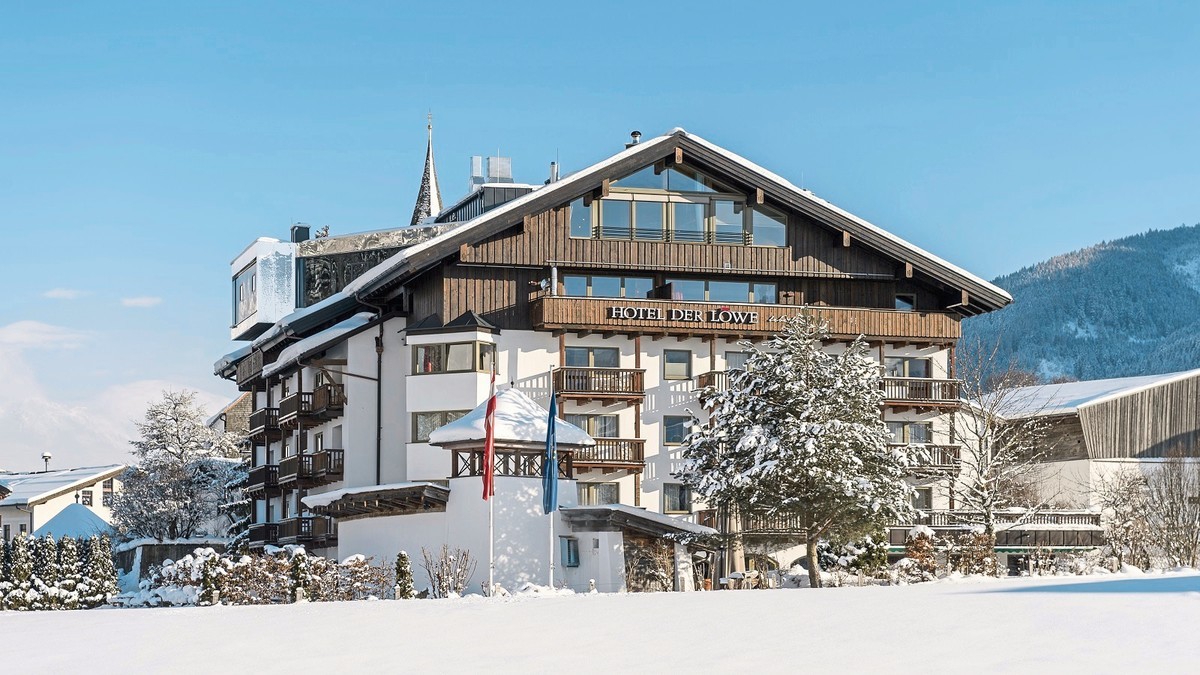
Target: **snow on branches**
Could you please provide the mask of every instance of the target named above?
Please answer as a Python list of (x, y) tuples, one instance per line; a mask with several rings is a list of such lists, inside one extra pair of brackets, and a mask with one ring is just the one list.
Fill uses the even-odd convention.
[(849, 537), (904, 518), (911, 512), (910, 489), (904, 479), (915, 459), (908, 447), (889, 447), (890, 433), (881, 416), (882, 393), (879, 364), (870, 358), (868, 346), (860, 337), (839, 353), (826, 352), (822, 343), (829, 338), (828, 326), (805, 312), (784, 322), (780, 333), (760, 347), (742, 342), (750, 353), (745, 370), (730, 371), (727, 390), (707, 388), (700, 397), (710, 415), (708, 423), (697, 428), (685, 441), (682, 452), (685, 464), (676, 476), (711, 506), (747, 515), (779, 516), (797, 519), (807, 541), (811, 585), (819, 585), (816, 543), (834, 533)]

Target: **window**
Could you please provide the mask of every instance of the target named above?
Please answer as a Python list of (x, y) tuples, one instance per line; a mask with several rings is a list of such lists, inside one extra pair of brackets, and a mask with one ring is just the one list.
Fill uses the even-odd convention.
[(570, 233), (570, 237), (589, 238), (593, 237), (592, 216), (592, 210), (590, 206), (585, 206), (582, 198), (571, 203), (568, 208), (569, 213)]
[(926, 488), (915, 488), (912, 498), (912, 504), (915, 509), (922, 511), (927, 511), (932, 509), (932, 488), (924, 487)]
[(663, 355), (663, 379), (674, 380), (691, 379), (691, 373), (692, 353), (688, 350), (664, 350)]
[(703, 203), (677, 202), (671, 204), (672, 209), (673, 225), (671, 232), (671, 241), (683, 242), (702, 243), (706, 241), (705, 207)]
[(886, 377), (932, 378), (932, 363), (930, 359), (926, 358), (896, 357), (885, 357), (884, 364)]
[(750, 209), (751, 231), (751, 244), (765, 246), (787, 246), (787, 234), (786, 217), (781, 213), (760, 206)]
[(916, 311), (916, 298), (915, 294), (897, 294), (895, 297), (895, 302), (894, 306), (896, 310), (905, 311)]
[(663, 486), (663, 509), (664, 513), (691, 513), (691, 494), (689, 489), (681, 484), (665, 483)]
[(665, 240), (666, 225), (665, 210), (666, 202), (654, 201), (634, 201), (633, 205), (634, 211), (634, 239), (661, 241)]
[(587, 275), (564, 275), (563, 280), (565, 295), (573, 297), (610, 297), (645, 298), (654, 286), (652, 277), (630, 277)]
[(427, 374), (453, 372), (491, 372), (492, 366), (495, 356), (495, 344), (482, 342), (466, 342), (462, 343), (415, 345), (413, 352), (413, 374)]
[(110, 491), (114, 490), (114, 479), (110, 478), (103, 481), (103, 490)]
[(257, 312), (257, 295), (255, 291), (256, 261), (237, 274), (233, 280), (233, 325), (240, 324)]
[(899, 444), (926, 444), (932, 442), (932, 424), (927, 422), (906, 422), (888, 421), (887, 425), (892, 434), (893, 442)]
[(607, 482), (603, 483), (578, 483), (579, 505), (584, 506), (591, 506), (613, 504), (619, 503), (619, 484), (614, 482)]
[(8, 524), (3, 524), (3, 537), (6, 541), (11, 539), (11, 526)]
[(579, 567), (579, 551), (578, 540), (573, 537), (560, 537), (561, 563), (563, 567)]
[(565, 366), (572, 367), (615, 368), (619, 367), (619, 352), (618, 348), (600, 347), (565, 347)]
[(318, 433), (314, 434), (314, 452), (318, 453), (324, 451), (324, 444), (323, 431)]
[(691, 418), (688, 416), (676, 416), (668, 415), (663, 417), (663, 442), (667, 445), (677, 445), (682, 444), (684, 440), (690, 432)]
[(746, 352), (725, 352), (726, 370), (745, 370), (747, 365), (750, 353)]
[(614, 414), (567, 414), (563, 416), (565, 421), (584, 430), (594, 438), (619, 438), (618, 416)]
[(20, 524), (19, 525), (19, 534), (23, 535), (27, 533), (27, 525), (23, 523), (22, 523)]
[(632, 202), (623, 200), (610, 200), (606, 199), (600, 201), (600, 238), (607, 238), (630, 239), (633, 231), (632, 210)]
[(93, 490), (82, 490), (81, 493), (81, 499), (80, 503), (85, 506), (93, 506)]
[(713, 243), (724, 243), (745, 244), (744, 205), (740, 202), (729, 200), (712, 200), (713, 212)]
[(110, 509), (113, 505), (113, 492), (109, 491), (102, 492), (102, 506)]
[(773, 283), (755, 283), (742, 281), (671, 279), (666, 279), (667, 283), (671, 285), (672, 299), (677, 300), (740, 303), (758, 303), (775, 304), (777, 295), (777, 286)]
[(280, 499), (281, 507), (281, 520), (285, 520), (289, 518), (291, 514), (291, 503), (290, 494), (286, 494)]
[(291, 456), (291, 437), (286, 437), (282, 440), (281, 457), (286, 458)]
[(413, 442), (428, 442), (430, 433), (436, 429), (460, 418), (469, 412), (465, 410), (457, 411), (437, 411), (412, 413)]

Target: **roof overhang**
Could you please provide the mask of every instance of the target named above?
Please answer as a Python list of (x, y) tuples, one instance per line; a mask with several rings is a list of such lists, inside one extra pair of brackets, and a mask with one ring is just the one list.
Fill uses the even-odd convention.
[(403, 486), (378, 486), (342, 491), (336, 499), (310, 507), (314, 513), (331, 516), (339, 520), (347, 520), (418, 513), (444, 511), (450, 495), (450, 488), (430, 483), (419, 483)]
[(632, 509), (621, 509), (602, 507), (585, 507), (565, 507), (560, 510), (565, 521), (574, 529), (582, 531), (606, 532), (630, 532), (658, 537), (699, 538), (717, 534), (716, 530), (680, 520), (677, 524), (669, 523), (673, 518), (650, 512), (639, 513)]

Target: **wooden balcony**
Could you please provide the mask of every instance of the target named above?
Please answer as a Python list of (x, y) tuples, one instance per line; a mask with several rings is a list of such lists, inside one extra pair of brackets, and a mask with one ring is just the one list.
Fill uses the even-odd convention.
[(948, 379), (926, 378), (885, 377), (881, 380), (884, 391), (885, 404), (897, 407), (942, 407), (957, 408), (960, 404), (960, 389), (961, 381)]
[[(1092, 548), (1104, 545), (1104, 532), (1101, 525), (1101, 514), (1089, 511), (1057, 510), (1042, 511), (1029, 515), (1019, 510), (996, 512), (996, 549), (1069, 548)], [(950, 538), (962, 535), (979, 522), (980, 514), (963, 511), (928, 511), (914, 518), (915, 522), (889, 527), (889, 545), (897, 547), (904, 546), (908, 531), (915, 524), (930, 526), (938, 537)]]
[(285, 427), (312, 426), (341, 416), (345, 404), (344, 387), (340, 384), (328, 384), (318, 387), (312, 392), (296, 392), (282, 399), (279, 408), (279, 424)]
[(594, 400), (606, 403), (622, 402), (633, 403), (641, 402), (645, 398), (644, 369), (595, 368), (565, 367), (554, 370), (554, 392), (564, 398), (583, 401)]
[(575, 466), (580, 468), (625, 469), (641, 470), (644, 465), (644, 453), (645, 441), (641, 439), (595, 438), (596, 446), (583, 448), (574, 452), (573, 462)]
[[(1030, 515), (1020, 510), (995, 511), (994, 517), (997, 524), (1008, 525), (1020, 524), (1029, 525), (1071, 525), (1101, 527), (1101, 514), (1097, 512), (1072, 510), (1043, 510)], [(924, 512), (905, 525), (925, 525), (933, 527), (956, 526), (967, 526), (978, 521), (980, 514), (968, 511), (954, 510), (937, 510)]]
[(278, 481), (281, 487), (289, 488), (308, 488), (323, 485), (341, 480), (344, 469), (344, 451), (340, 449), (326, 449), (319, 452), (294, 455), (280, 460), (278, 467)]
[(248, 544), (251, 549), (260, 549), (267, 545), (276, 545), (278, 542), (279, 523), (252, 523), (248, 529)]
[(337, 540), (336, 527), (333, 523), (331, 518), (324, 516), (303, 516), (284, 520), (278, 523), (278, 541), (280, 545), (297, 544), (310, 546), (317, 548), (335, 545)]
[(729, 380), (727, 371), (710, 371), (696, 376), (696, 389), (701, 390), (707, 387), (712, 387), (719, 391), (723, 391), (727, 389)]
[(245, 491), (247, 495), (253, 498), (263, 498), (279, 494), (280, 490), (279, 475), (279, 467), (275, 463), (253, 467), (249, 471)]
[(861, 335), (872, 341), (890, 341), (914, 344), (951, 344), (961, 336), (960, 316), (948, 312), (903, 311), (884, 309), (821, 307), (769, 304), (737, 304), (670, 300), (655, 300), (551, 296), (538, 292), (530, 298), (531, 321), (535, 329), (581, 333), (609, 333), (689, 336), (718, 335), (730, 337), (766, 337), (777, 333), (782, 320), (806, 312), (829, 323), (832, 338), (852, 339)]
[(249, 418), (248, 427), (248, 437), (256, 443), (261, 444), (274, 440), (278, 440), (281, 436), (281, 431), (279, 423), (279, 408), (263, 408), (252, 412)]
[(919, 471), (957, 471), (960, 464), (960, 446), (956, 445), (926, 444), (914, 443), (910, 444), (898, 443), (893, 443), (892, 446), (899, 447), (914, 446), (920, 448), (921, 453), (918, 457), (918, 463), (917, 467)]
[(236, 379), (240, 391), (248, 391), (251, 384), (261, 377), (264, 363), (263, 352), (256, 350), (252, 350), (242, 361), (237, 364)]

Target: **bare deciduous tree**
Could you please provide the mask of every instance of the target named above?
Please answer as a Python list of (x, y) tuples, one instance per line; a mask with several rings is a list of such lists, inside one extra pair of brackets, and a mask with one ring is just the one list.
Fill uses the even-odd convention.
[(1149, 527), (1152, 539), (1170, 564), (1195, 567), (1200, 556), (1200, 461), (1179, 456), (1172, 456), (1150, 472), (1146, 479)]
[(1150, 567), (1151, 534), (1148, 519), (1149, 504), (1146, 478), (1141, 472), (1131, 469), (1123, 469), (1099, 480), (1094, 490), (1096, 503), (1102, 508), (1105, 521), (1105, 537), (1113, 556), (1117, 558), (1118, 564), (1130, 564), (1144, 569)]
[(428, 576), (430, 583), (429, 595), (433, 598), (443, 598), (462, 594), (475, 571), (477, 564), (468, 551), (443, 545), (440, 552), (432, 552), (422, 547), (422, 565)]

